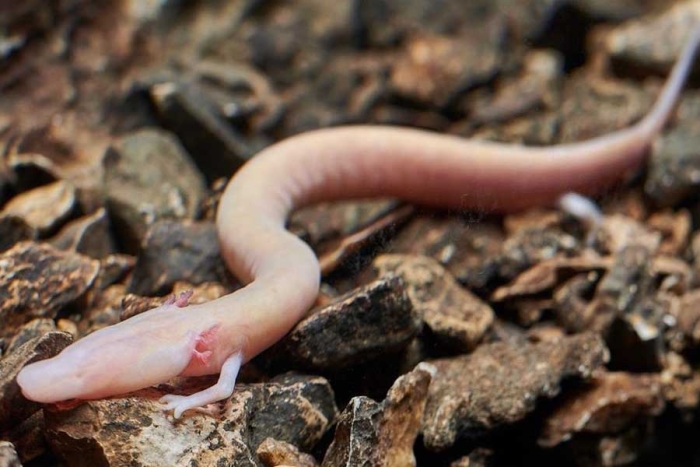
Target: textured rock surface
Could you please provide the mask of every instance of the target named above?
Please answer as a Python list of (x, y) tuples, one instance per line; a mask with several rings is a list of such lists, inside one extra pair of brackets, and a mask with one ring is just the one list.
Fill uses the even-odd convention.
[(54, 229), (74, 211), (77, 202), (75, 188), (65, 181), (58, 181), (48, 185), (42, 186), (23, 193), (11, 199), (4, 207), (0, 213), (0, 217), (12, 216), (20, 218), (28, 225), (40, 234), (45, 234)]
[(547, 419), (538, 443), (545, 446), (554, 446), (570, 439), (578, 433), (617, 434), (628, 430), (636, 425), (644, 424), (650, 418), (659, 414), (665, 406), (661, 391), (660, 379), (655, 375), (637, 375), (625, 373), (606, 373), (595, 377), (583, 388), (565, 396), (553, 413)]
[(430, 362), (438, 369), (431, 385), (424, 420), (423, 434), (426, 446), (435, 450), (443, 450), (452, 446), (461, 438), (472, 438), (505, 424), (511, 424), (522, 419), (536, 407), (538, 398), (543, 397), (551, 398), (559, 394), (561, 381), (569, 377), (588, 377), (608, 359), (607, 351), (600, 337), (594, 334), (583, 334), (551, 342), (514, 346), (504, 343), (482, 345), (469, 355), (437, 360)]
[(25, 343), (11, 354), (0, 360), (0, 432), (5, 430), (22, 421), (41, 408), (40, 404), (26, 400), (22, 394), (15, 378), (24, 365), (55, 356), (72, 342), (71, 336), (62, 332), (50, 332)]
[(142, 130), (127, 136), (108, 150), (103, 158), (104, 170), (103, 187), (110, 212), (122, 234), (122, 240), (131, 242), (132, 246), (137, 245), (145, 235), (148, 227), (158, 220), (169, 219), (192, 219), (204, 195), (205, 185), (203, 177), (197, 170), (190, 158), (172, 134), (163, 131), (151, 130)]
[[(144, 390), (127, 397), (87, 402), (68, 410), (53, 409), (47, 412), (47, 438), (54, 452), (69, 465), (129, 465), (136, 464), (153, 466), (198, 465), (229, 465), (260, 466), (255, 453), (261, 443), (269, 437), (292, 444), (303, 450), (309, 450), (317, 443), (335, 419), (336, 409), (331, 388), (323, 378), (292, 375), (285, 375), (264, 384), (240, 385), (230, 400), (222, 404), (220, 415), (188, 413), (178, 421), (162, 412), (157, 400), (163, 393), (154, 389)], [(198, 390), (194, 384), (189, 390)]]
[(441, 342), (443, 345), (463, 351), (473, 349), (488, 330), (494, 319), (493, 310), (476, 296), (460, 286), (438, 262), (427, 257), (400, 255), (383, 255), (376, 259), (373, 264), (380, 277), (390, 272), (400, 275), (406, 284), (406, 289), (415, 309), (421, 316), (427, 326)]
[(306, 368), (325, 369), (337, 369), (403, 348), (421, 330), (421, 321), (414, 309), (406, 293), (404, 283), (397, 276), (387, 276), (347, 294), (298, 323), (284, 339), (272, 347), (269, 354), (274, 360), (282, 359), (286, 363)]
[(338, 419), (334, 439), (327, 451), (322, 465), (329, 467), (344, 465), (349, 466), (367, 465), (393, 467), (417, 465), (412, 448), (419, 433), (431, 378), (436, 369), (428, 364), (421, 364), (411, 372), (400, 377), (390, 389), (385, 400), (381, 404), (362, 396), (353, 398)]
[(225, 281), (228, 275), (220, 253), (217, 236), (214, 224), (209, 222), (184, 222), (162, 221), (154, 224), (149, 230), (145, 238), (128, 287), (129, 292), (141, 295), (160, 295), (168, 292), (175, 282), (184, 281), (194, 284), (212, 281)]
[(0, 255), (0, 322), (1, 334), (9, 331), (33, 318), (54, 317), (56, 312), (82, 295), (94, 281), (99, 270), (99, 262), (77, 254), (58, 251), (48, 245), (23, 242)]

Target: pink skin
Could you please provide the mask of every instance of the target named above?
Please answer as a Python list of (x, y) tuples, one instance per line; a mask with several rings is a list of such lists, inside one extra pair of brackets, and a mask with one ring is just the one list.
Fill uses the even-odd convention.
[(162, 401), (179, 417), (182, 412), (230, 397), (239, 366), (283, 337), (311, 307), (319, 290), (319, 264), (313, 252), (303, 241), (285, 230), (285, 219), (293, 209), (320, 201), (383, 196), (391, 196), (426, 205), (505, 212), (554, 203), (560, 196), (572, 191), (587, 194), (597, 193), (643, 162), (647, 147), (662, 128), (673, 109), (700, 41), (700, 28), (694, 31), (653, 108), (644, 119), (631, 127), (581, 143), (537, 148), (468, 140), (411, 129), (365, 126), (323, 129), (296, 136), (265, 149), (234, 175), (221, 200), (217, 220), (222, 252), (229, 267), (248, 286), (218, 300), (182, 308), (187, 300), (172, 302), (81, 339), (54, 358), (26, 366), (17, 378), (25, 397), (41, 402), (98, 398), (125, 393), (169, 380), (178, 375), (220, 374), (217, 385), (190, 396), (165, 396)]

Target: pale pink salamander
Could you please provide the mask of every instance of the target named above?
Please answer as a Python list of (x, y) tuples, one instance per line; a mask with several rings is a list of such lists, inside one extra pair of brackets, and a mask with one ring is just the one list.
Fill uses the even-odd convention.
[(184, 307), (187, 296), (94, 333), (72, 344), (56, 357), (28, 365), (19, 373), (18, 382), (27, 398), (44, 403), (74, 399), (92, 399), (121, 394), (161, 383), (179, 375), (221, 374), (216, 385), (189, 396), (167, 395), (162, 400), (177, 418), (185, 411), (230, 397), (240, 365), (281, 339), (313, 305), (318, 293), (320, 277), (318, 261), (309, 246), (285, 229), (286, 218), (293, 209), (319, 201), (390, 196), (426, 205), (507, 212), (539, 205), (551, 205), (566, 192), (596, 193), (642, 163), (648, 147), (670, 116), (689, 70), (700, 39), (700, 29), (691, 35), (653, 108), (641, 121), (626, 129), (580, 143), (538, 148), (467, 140), (413, 129), (370, 126), (356, 126), (317, 130), (289, 138), (262, 151), (235, 174), (222, 197), (217, 220), (222, 252), (229, 267), (247, 286), (215, 301)]

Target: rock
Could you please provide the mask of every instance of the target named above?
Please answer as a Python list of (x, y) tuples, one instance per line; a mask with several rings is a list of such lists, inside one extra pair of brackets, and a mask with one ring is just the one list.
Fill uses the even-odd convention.
[(293, 213), (290, 218), (288, 229), (312, 245), (316, 245), (340, 237), (345, 237), (353, 234), (359, 230), (391, 212), (397, 207), (398, 202), (394, 200), (381, 199), (361, 202), (353, 201), (323, 203), (303, 208)]
[(604, 373), (597, 375), (584, 386), (563, 396), (552, 413), (548, 415), (538, 441), (541, 446), (552, 447), (574, 438), (580, 433), (608, 434), (609, 435), (624, 432), (637, 425), (645, 424), (649, 419), (659, 415), (665, 406), (659, 376), (652, 374)]
[(7, 441), (0, 441), (0, 467), (22, 467), (17, 453), (13, 444)]
[(348, 269), (355, 271), (363, 269), (367, 260), (363, 252), (379, 246), (409, 219), (415, 208), (409, 205), (401, 205), (394, 200), (381, 200), (374, 202), (360, 202), (328, 203), (303, 210), (291, 219), (290, 231), (303, 239), (313, 247), (317, 254), (322, 275), (327, 276), (340, 270), (339, 276)]
[(700, 18), (700, 3), (693, 1), (676, 2), (672, 7), (664, 9), (661, 13), (654, 16), (647, 15), (635, 20), (626, 22), (611, 30), (607, 36), (604, 46), (613, 60), (626, 62), (637, 67), (667, 72), (675, 61), (691, 30)]
[(462, 351), (473, 349), (487, 332), (494, 320), (493, 310), (484, 302), (467, 290), (462, 288), (436, 260), (422, 256), (394, 255), (383, 255), (374, 260), (373, 266), (381, 277), (391, 272), (401, 276), (406, 285), (406, 289), (415, 309), (421, 316), (427, 326), (441, 343), (451, 348)]
[(178, 135), (197, 165), (210, 182), (220, 177), (229, 175), (234, 172), (260, 148), (252, 145), (234, 128), (226, 122), (210, 100), (194, 87), (172, 82), (158, 83), (150, 88), (151, 97), (165, 126)]
[[(304, 451), (312, 449), (335, 420), (337, 410), (333, 398), (333, 393), (326, 379), (311, 376), (285, 375), (263, 384), (238, 385), (232, 397), (224, 403), (220, 415), (188, 413), (179, 421), (164, 413), (157, 400), (164, 392), (154, 389), (148, 389), (122, 397), (86, 402), (69, 410), (46, 410), (47, 438), (53, 451), (68, 465), (91, 465), (95, 466), (137, 464), (153, 466), (194, 465), (234, 465), (258, 467), (255, 451), (269, 437), (291, 444)], [(208, 385), (209, 379), (197, 382), (192, 381), (188, 390), (194, 392)]]
[(266, 438), (258, 447), (256, 453), (259, 459), (265, 467), (274, 467), (287, 465), (297, 467), (317, 467), (318, 464), (313, 456), (301, 452), (293, 445), (282, 441), (278, 441), (273, 438)]
[(20, 194), (11, 199), (4, 207), (0, 213), (0, 218), (9, 216), (20, 218), (32, 229), (44, 236), (55, 229), (75, 211), (77, 204), (75, 187), (64, 181), (57, 181)]
[(5, 350), (5, 353), (10, 354), (16, 350), (25, 343), (34, 338), (39, 337), (56, 330), (56, 325), (53, 319), (37, 318), (23, 325), (10, 341)]
[(104, 257), (100, 259), (100, 271), (94, 288), (102, 290), (122, 280), (135, 266), (136, 260), (133, 256), (121, 254), (115, 254)]
[(55, 247), (62, 250), (70, 250), (93, 258), (102, 259), (116, 252), (116, 249), (109, 228), (109, 222), (105, 208), (101, 208), (91, 215), (82, 217), (69, 223), (51, 239), (51, 244)]
[(502, 245), (502, 251), (498, 258), (498, 271), (501, 277), (508, 279), (513, 277), (523, 271), (541, 261), (546, 261), (558, 256), (575, 256), (582, 248), (582, 241), (563, 231), (561, 222), (551, 222), (520, 228), (511, 234)]
[(419, 433), (429, 386), (435, 368), (428, 364), (420, 364), (416, 369), (398, 379), (390, 389), (385, 400), (381, 404), (363, 396), (353, 398), (339, 418), (334, 438), (326, 453), (322, 466), (355, 466), (370, 465), (379, 467), (402, 466), (416, 466), (416, 461), (413, 451), (415, 440)]
[(40, 403), (29, 401), (21, 394), (21, 390), (16, 381), (17, 374), (27, 364), (55, 356), (72, 342), (71, 336), (62, 332), (51, 332), (34, 338), (24, 344), (12, 353), (0, 360), (0, 427), (13, 427), (41, 409)]
[(677, 126), (669, 132), (656, 139), (653, 145), (648, 165), (648, 173), (644, 188), (645, 193), (660, 207), (667, 207), (674, 206), (685, 199), (696, 195), (700, 184), (700, 151), (696, 150), (700, 142), (700, 128), (695, 117), (694, 121), (681, 120)]
[(15, 216), (8, 215), (4, 216), (0, 216), (0, 252), (6, 251), (13, 246), (18, 243), (25, 240), (34, 240), (38, 238), (38, 232), (23, 219)]
[(588, 333), (561, 339), (557, 341), (513, 346), (507, 343), (493, 343), (479, 346), (472, 354), (432, 361), (437, 370), (430, 388), (423, 425), (424, 444), (431, 450), (442, 451), (454, 445), (459, 439), (476, 437), (486, 434), (499, 427), (520, 421), (535, 409), (538, 398), (543, 397), (551, 398), (559, 394), (561, 381), (569, 377), (589, 378), (593, 372), (605, 363), (608, 357), (607, 349), (598, 335)]
[(119, 240), (134, 251), (144, 237), (149, 227), (159, 220), (193, 219), (204, 196), (205, 188), (205, 181), (187, 153), (172, 134), (163, 131), (146, 129), (129, 134), (107, 150), (103, 158), (103, 186), (111, 218), (121, 235)]
[(392, 243), (391, 253), (422, 255), (432, 257), (445, 267), (460, 282), (470, 288), (482, 288), (497, 275), (497, 258), (502, 246), (503, 238), (502, 230), (494, 223), (482, 219), (466, 220), (456, 217), (438, 216), (431, 214), (423, 214), (415, 217), (405, 228), (401, 230)]
[(586, 140), (601, 135), (608, 134), (617, 129), (626, 128), (646, 114), (658, 92), (648, 90), (637, 83), (598, 77), (582, 70), (566, 81), (560, 108), (561, 119), (560, 142), (566, 143)]
[(152, 225), (144, 239), (131, 279), (127, 287), (130, 293), (155, 296), (167, 293), (175, 282), (184, 281), (195, 285), (207, 282), (227, 282), (228, 273), (220, 253), (218, 239), (214, 222), (183, 222), (161, 221)]
[(404, 98), (426, 105), (441, 107), (448, 105), (463, 91), (492, 79), (503, 62), (497, 42), (503, 33), (503, 24), (494, 24), (490, 27), (476, 29), (481, 35), (474, 34), (469, 37), (429, 35), (422, 35), (409, 39), (402, 54), (397, 59), (391, 73), (390, 82), (395, 92)]
[(469, 100), (470, 116), (469, 120), (472, 125), (482, 125), (508, 121), (528, 114), (532, 114), (542, 110), (555, 108), (559, 103), (559, 95), (558, 91), (563, 72), (563, 59), (553, 51), (536, 50), (527, 54), (523, 60), (522, 71), (515, 77), (501, 82), (493, 94)]
[(0, 334), (5, 334), (34, 318), (53, 318), (61, 308), (73, 302), (84, 294), (93, 283), (99, 271), (99, 262), (74, 253), (61, 252), (46, 244), (37, 244), (29, 242), (22, 242), (0, 255), (0, 330)]
[(309, 369), (326, 370), (336, 370), (393, 352), (405, 347), (414, 336), (420, 331), (422, 323), (407, 295), (403, 281), (398, 277), (390, 275), (353, 291), (337, 299), (331, 304), (320, 309), (298, 323), (289, 334), (270, 349), (266, 357), (276, 363)]

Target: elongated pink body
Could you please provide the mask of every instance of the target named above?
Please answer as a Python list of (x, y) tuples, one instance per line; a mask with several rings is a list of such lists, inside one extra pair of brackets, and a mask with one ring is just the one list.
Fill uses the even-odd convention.
[[(566, 192), (597, 193), (643, 162), (647, 148), (668, 119), (690, 67), (700, 39), (700, 29), (694, 31), (649, 115), (631, 127), (581, 143), (536, 148), (474, 141), (405, 128), (358, 126), (318, 130), (292, 137), (262, 151), (233, 177), (220, 202), (217, 223), (223, 255), (231, 270), (249, 285), (221, 299), (177, 310), (174, 315), (155, 310), (126, 321), (75, 343), (55, 358), (27, 366), (17, 378), (26, 397), (43, 402), (108, 395), (110, 387), (103, 382), (114, 369), (128, 373), (131, 366), (143, 372), (152, 367), (158, 379), (184, 374), (222, 373), (217, 386), (188, 397), (167, 396), (168, 408), (173, 408), (177, 417), (184, 410), (229, 397), (238, 366), (282, 338), (312, 305), (318, 292), (320, 276), (317, 259), (308, 245), (284, 229), (286, 218), (293, 209), (319, 201), (382, 196), (391, 196), (426, 205), (504, 212), (553, 203)], [(129, 374), (114, 385), (114, 393), (138, 389), (155, 383), (153, 376)], [(60, 386), (60, 380), (79, 373), (81, 384), (68, 390), (56, 391), (50, 388)], [(148, 338), (148, 327), (158, 328), (158, 341), (143, 342)], [(142, 346), (142, 353), (115, 351), (121, 346)], [(102, 349), (100, 338), (109, 343), (109, 356)], [(99, 359), (110, 362), (110, 367), (100, 371)], [(89, 353), (91, 365), (83, 364)]]

